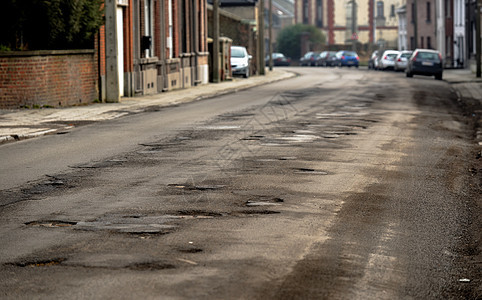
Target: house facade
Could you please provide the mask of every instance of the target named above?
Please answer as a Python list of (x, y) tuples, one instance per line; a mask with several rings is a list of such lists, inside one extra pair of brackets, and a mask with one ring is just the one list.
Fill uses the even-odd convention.
[(321, 29), (326, 36), (328, 46), (333, 45), (343, 45), (350, 44), (355, 40), (362, 44), (377, 44), (387, 48), (398, 48), (398, 16), (395, 10), (402, 5), (404, 1), (398, 0), (344, 0), (340, 1), (330, 0), (296, 0), (295, 5), (295, 14), (296, 22), (313, 25)]
[[(106, 14), (106, 24), (100, 33), (100, 71), (102, 99), (116, 102), (115, 92), (118, 88), (118, 97), (153, 94), (180, 88), (185, 88), (207, 83), (209, 78), (208, 59), (206, 1), (198, 0), (106, 0), (105, 4)], [(111, 88), (113, 82), (115, 87), (113, 92)]]
[(411, 50), (418, 48), (427, 48), (435, 49), (437, 46), (437, 36), (436, 19), (435, 10), (436, 12), (435, 0), (425, 0), (423, 1), (407, 0), (407, 31), (408, 45)]
[(408, 49), (423, 48), (435, 49), (441, 52), (444, 59), (445, 68), (462, 68), (467, 66), (469, 60), (475, 58), (475, 7), (476, 1), (468, 0), (407, 0), (406, 6), (399, 8), (399, 24), (403, 23), (403, 17), (408, 27), (406, 38), (401, 25), (399, 31), (400, 44), (405, 38)]

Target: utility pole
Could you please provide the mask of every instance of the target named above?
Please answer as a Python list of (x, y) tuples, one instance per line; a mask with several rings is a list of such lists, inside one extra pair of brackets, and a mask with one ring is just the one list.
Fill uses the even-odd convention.
[(117, 1), (113, 0), (105, 0), (105, 20), (106, 42), (106, 102), (111, 103), (119, 102), (120, 98), (119, 83), (118, 52), (117, 45), (117, 21), (116, 17)]
[(220, 66), (219, 57), (220, 47), (219, 42), (220, 44), (219, 37), (219, 0), (213, 0), (213, 52), (212, 56), (213, 62), (213, 82), (215, 83), (219, 83), (220, 81)]
[(376, 46), (377, 42), (376, 29), (377, 24), (376, 21), (376, 10), (377, 12), (376, 5), (376, 0), (372, 0), (373, 2), (373, 37), (374, 51), (377, 47)]
[(272, 37), (272, 27), (273, 23), (272, 12), (272, 0), (268, 0), (269, 2), (269, 43), (268, 47), (269, 57), (269, 71), (272, 71), (273, 69), (273, 56), (272, 58), (273, 51), (272, 42), (273, 44)]
[(259, 8), (259, 29), (258, 27), (259, 33), (258, 37), (259, 39), (259, 43), (258, 64), (260, 68), (259, 69), (259, 75), (265, 75), (265, 61), (264, 63), (265, 55), (265, 37), (264, 39), (265, 34), (264, 11), (264, 0), (260, 0), (259, 3), (260, 7)]
[(418, 9), (417, 0), (413, 0), (414, 8), (413, 12), (414, 30), (414, 50), (418, 48), (418, 12), (417, 14)]
[(355, 37), (357, 29), (356, 22), (357, 24), (356, 15), (356, 2), (357, 1), (353, 0), (351, 2), (352, 9), (351, 13), (352, 21), (351, 27), (352, 39), (352, 49), (355, 53), (356, 51), (356, 41)]
[(476, 77), (480, 79), (482, 71), (481, 68), (481, 18), (480, 14), (481, 4), (481, 0), (477, 0), (476, 7), (476, 63), (477, 67), (476, 72)]

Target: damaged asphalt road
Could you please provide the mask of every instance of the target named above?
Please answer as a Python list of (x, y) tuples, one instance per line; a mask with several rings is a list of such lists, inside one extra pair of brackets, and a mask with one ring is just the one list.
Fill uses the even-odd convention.
[[(398, 74), (339, 69), (299, 68), (301, 76), (285, 81), (158, 111), (152, 111), (75, 129), (64, 135), (56, 135), (0, 146), (0, 156), (13, 162), (17, 159), (26, 177), (13, 174), (3, 184), (1, 192), (0, 296), (4, 298), (81, 298), (314, 299), (476, 298), (481, 296), (479, 231), (480, 227), (480, 161), (474, 141), (474, 130), (447, 83), (423, 78), (408, 80)], [(42, 178), (29, 177), (29, 168), (44, 171)]]

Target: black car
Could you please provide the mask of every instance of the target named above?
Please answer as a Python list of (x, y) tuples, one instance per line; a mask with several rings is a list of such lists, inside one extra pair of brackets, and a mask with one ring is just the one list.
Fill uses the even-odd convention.
[(319, 52), (315, 52), (309, 51), (311, 52), (307, 52), (304, 56), (300, 58), (300, 66), (315, 66), (317, 56), (319, 55)]
[(439, 51), (427, 49), (416, 49), (411, 56), (408, 61), (406, 71), (406, 77), (413, 77), (413, 75), (435, 76), (435, 79), (440, 80), (442, 79), (443, 69), (443, 62), (441, 54)]
[(336, 52), (334, 51), (322, 51), (324, 52), (320, 53), (316, 60), (315, 65), (318, 66), (335, 66), (337, 63)]
[[(290, 66), (291, 62), (291, 59), (285, 56), (284, 54), (280, 53), (272, 53), (273, 65), (274, 66)], [(269, 64), (269, 55), (267, 55), (265, 59), (265, 63), (267, 67)]]

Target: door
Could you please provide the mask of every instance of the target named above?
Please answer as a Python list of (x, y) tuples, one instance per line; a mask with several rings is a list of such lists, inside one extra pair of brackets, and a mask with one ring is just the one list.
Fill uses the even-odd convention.
[(124, 96), (124, 53), (123, 30), (123, 8), (118, 6), (117, 11), (117, 19), (116, 17), (117, 23), (117, 54), (118, 74), (119, 90), (119, 94), (121, 97)]

